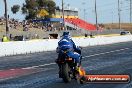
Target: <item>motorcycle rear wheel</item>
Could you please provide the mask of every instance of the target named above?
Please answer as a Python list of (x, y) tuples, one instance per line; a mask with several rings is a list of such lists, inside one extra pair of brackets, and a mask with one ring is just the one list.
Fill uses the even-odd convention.
[(69, 63), (64, 63), (62, 66), (62, 73), (63, 77), (62, 77), (64, 82), (67, 83), (71, 81), (70, 72), (70, 68), (68, 64)]

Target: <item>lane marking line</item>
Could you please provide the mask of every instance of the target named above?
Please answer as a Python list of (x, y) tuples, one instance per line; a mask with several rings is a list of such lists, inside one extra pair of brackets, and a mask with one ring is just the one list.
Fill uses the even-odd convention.
[[(122, 51), (130, 49), (131, 48), (125, 48), (123, 49), (115, 50), (103, 53), (95, 54), (87, 56), (82, 57), (82, 58), (86, 58), (91, 57), (102, 55), (112, 53)], [(50, 64), (46, 64), (35, 66), (23, 68), (21, 69), (32, 69), (40, 67), (48, 66), (56, 64), (57, 63), (48, 63)]]
[(22, 68), (23, 69), (34, 69), (35, 68), (48, 66), (56, 64), (57, 63), (48, 63), (50, 64), (46, 64), (34, 66)]
[(115, 50), (107, 52), (96, 54), (91, 55), (82, 57), (82, 58), (86, 58), (91, 57), (102, 55), (112, 53), (122, 51), (130, 49), (131, 48), (125, 48), (123, 49)]
[[(112, 53), (126, 50), (131, 49), (129, 48), (125, 48), (123, 49), (115, 50), (107, 52), (96, 54), (91, 55), (82, 57), (83, 58), (87, 58), (101, 55)], [(53, 65), (57, 64), (55, 63), (48, 63), (50, 64), (46, 64), (34, 66), (21, 68), (22, 69), (33, 69), (37, 68), (42, 67)], [(16, 70), (14, 69), (9, 69), (12, 70)], [(0, 70), (0, 71), (4, 71), (2, 70)]]

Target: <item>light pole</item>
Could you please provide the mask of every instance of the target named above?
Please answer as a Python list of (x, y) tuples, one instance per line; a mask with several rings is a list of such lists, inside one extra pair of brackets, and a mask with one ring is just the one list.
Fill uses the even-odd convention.
[(130, 0), (130, 23), (132, 23), (132, 0)]
[[(84, 21), (86, 21), (86, 14), (85, 16), (86, 12), (85, 5), (87, 3), (83, 2), (82, 4), (84, 7), (83, 12), (84, 10)], [(84, 22), (84, 27), (86, 27), (86, 22)]]
[(64, 12), (64, 1), (62, 0), (62, 18), (63, 20), (62, 24), (64, 29), (65, 29), (65, 25)]
[(113, 14), (114, 14), (112, 10), (111, 14), (112, 18), (112, 25), (113, 23), (113, 17), (114, 19)]
[(83, 2), (82, 4), (84, 7), (84, 11), (83, 9), (84, 13), (84, 22), (85, 20), (85, 11), (86, 13), (85, 4), (87, 3)]
[(98, 20), (97, 7), (96, 0), (95, 1), (95, 10), (96, 22), (96, 30), (98, 30)]
[(86, 19), (85, 14), (86, 14), (85, 11), (86, 13), (86, 9), (84, 9), (84, 21), (86, 21)]
[(6, 24), (6, 35), (7, 37), (9, 30), (8, 25), (8, 21), (7, 8), (7, 2), (8, 1), (4, 0), (5, 8), (5, 12)]
[(130, 1), (130, 23), (132, 23), (132, 0), (127, 0), (125, 1)]
[(121, 19), (120, 10), (121, 12), (120, 5), (120, 0), (118, 0), (118, 11), (119, 23), (119, 29), (121, 29)]
[(113, 29), (113, 11), (111, 11), (111, 29)]

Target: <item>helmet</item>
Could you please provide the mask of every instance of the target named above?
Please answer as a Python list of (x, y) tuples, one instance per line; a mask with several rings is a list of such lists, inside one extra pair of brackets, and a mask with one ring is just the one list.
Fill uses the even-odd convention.
[(63, 32), (63, 36), (62, 34), (63, 37), (67, 37), (71, 39), (70, 33), (68, 32)]
[(68, 32), (63, 32), (63, 35), (61, 36), (70, 36), (70, 33)]

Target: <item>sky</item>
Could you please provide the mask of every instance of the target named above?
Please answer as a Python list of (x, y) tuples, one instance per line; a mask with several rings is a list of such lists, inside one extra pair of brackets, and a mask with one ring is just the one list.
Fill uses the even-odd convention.
[[(98, 23), (117, 23), (118, 21), (118, 0), (96, 0), (97, 2), (97, 9), (98, 19)], [(79, 17), (84, 20), (88, 22), (93, 23), (95, 24), (96, 22), (95, 17), (96, 19), (95, 14), (95, 8), (94, 10), (95, 6), (95, 0), (64, 0), (64, 7), (68, 6), (68, 3), (70, 7), (74, 8), (78, 8), (79, 12)], [(129, 0), (120, 0), (121, 16), (121, 22), (124, 23), (129, 22), (130, 18), (130, 9), (129, 11), (130, 7), (129, 4), (130, 4)], [(26, 17), (23, 15), (22, 14), (20, 10), (17, 14), (14, 14), (12, 13), (10, 8), (15, 4), (19, 4), (21, 7), (22, 5), (23, 4), (25, 0), (7, 0), (8, 8), (8, 13), (10, 16), (10, 18), (14, 18), (17, 19), (22, 20)], [(4, 15), (4, 4), (3, 0), (0, 0), (0, 17)], [(56, 3), (56, 5), (61, 7), (61, 0), (54, 0)], [(84, 10), (85, 8), (85, 11)], [(85, 13), (85, 16), (84, 14)]]

